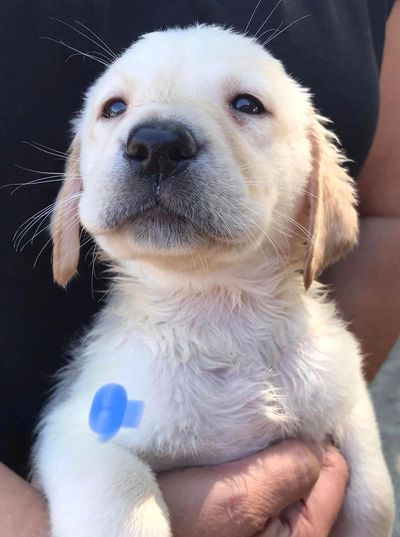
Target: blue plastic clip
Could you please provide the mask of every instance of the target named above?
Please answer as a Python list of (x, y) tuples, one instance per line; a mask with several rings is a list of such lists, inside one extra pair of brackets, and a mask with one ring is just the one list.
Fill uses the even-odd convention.
[(99, 435), (101, 441), (107, 441), (117, 434), (121, 427), (128, 428), (137, 428), (140, 424), (143, 415), (144, 405), (143, 401), (133, 401), (128, 400), (127, 393), (124, 387), (119, 384), (106, 384), (96, 391), (92, 404), (89, 416), (89, 424), (91, 429)]

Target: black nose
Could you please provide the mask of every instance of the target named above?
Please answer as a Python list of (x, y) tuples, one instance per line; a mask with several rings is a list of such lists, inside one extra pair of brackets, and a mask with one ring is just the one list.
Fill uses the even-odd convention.
[(128, 138), (126, 148), (126, 156), (135, 164), (138, 172), (144, 175), (150, 175), (157, 174), (170, 175), (179, 170), (195, 157), (198, 150), (198, 146), (196, 140), (193, 135), (187, 127), (181, 124), (173, 122), (151, 122), (137, 126), (131, 131)]

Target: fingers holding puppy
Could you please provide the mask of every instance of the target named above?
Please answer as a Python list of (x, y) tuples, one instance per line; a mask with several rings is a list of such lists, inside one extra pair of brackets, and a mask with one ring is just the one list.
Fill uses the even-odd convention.
[(269, 521), (265, 530), (261, 533), (259, 537), (328, 537), (334, 525), (336, 519), (341, 508), (349, 476), (349, 471), (345, 460), (337, 449), (330, 445), (326, 449), (318, 478), (307, 497), (292, 504), (277, 517)]
[(290, 440), (279, 444), (245, 459), (214, 467), (186, 469), (168, 472), (159, 477), (159, 482), (170, 511), (175, 537), (206, 537), (216, 535), (223, 537), (287, 536), (300, 537), (322, 537), (328, 533), (334, 522), (341, 505), (347, 480), (347, 466), (339, 452), (333, 447), (328, 448), (325, 454), (317, 447), (301, 441)]

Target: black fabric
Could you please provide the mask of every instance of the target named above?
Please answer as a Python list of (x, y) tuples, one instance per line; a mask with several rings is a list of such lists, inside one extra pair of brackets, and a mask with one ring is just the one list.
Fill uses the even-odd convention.
[[(64, 2), (49, 0), (2, 0), (0, 7), (0, 137), (1, 165), (0, 184), (32, 180), (36, 176), (15, 166), (51, 171), (62, 171), (62, 161), (33, 149), (21, 142), (32, 140), (64, 151), (68, 144), (69, 119), (80, 106), (82, 92), (101, 70), (103, 66), (77, 57), (67, 59), (71, 51), (42, 37), (61, 40), (81, 50), (90, 51), (96, 49), (94, 45), (53, 19), (58, 18), (69, 23), (76, 18), (96, 32), (117, 52), (125, 48), (141, 33), (173, 25), (186, 25), (197, 21), (224, 24), (243, 31), (257, 0), (71, 0)], [(53, 285), (50, 270), (50, 250), (47, 244), (33, 269), (38, 254), (48, 239), (44, 233), (21, 253), (15, 253), (11, 237), (22, 222), (54, 200), (59, 184), (25, 187), (9, 197), (10, 189), (0, 190), (1, 267), (0, 298), (0, 459), (20, 473), (25, 475), (33, 426), (51, 383), (51, 376), (64, 362), (63, 354), (68, 342), (99, 306), (99, 295), (91, 293), (91, 272), (88, 260), (81, 262), (80, 277), (73, 282), (67, 293)], [(352, 171), (355, 176), (365, 160), (373, 137), (377, 119), (379, 96), (378, 80), (385, 32), (385, 22), (392, 4), (383, 0), (282, 0), (262, 0), (249, 27), (249, 33), (254, 34), (274, 7), (274, 11), (262, 31), (292, 25), (270, 42), (269, 48), (301, 83), (311, 88), (320, 111), (331, 119), (349, 157), (353, 160)], [(33, 234), (34, 227), (25, 239)]]

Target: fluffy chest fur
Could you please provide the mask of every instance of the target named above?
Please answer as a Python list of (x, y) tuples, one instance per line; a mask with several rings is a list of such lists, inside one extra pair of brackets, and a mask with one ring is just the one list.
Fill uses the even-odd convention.
[[(301, 283), (288, 286), (281, 280), (272, 284), (280, 289), (257, 285), (257, 292), (253, 292), (251, 283), (237, 287), (212, 286), (206, 290), (168, 291), (130, 284), (123, 285), (102, 313), (78, 355), (79, 375), (73, 389), (88, 401), (100, 384), (111, 382), (123, 383), (131, 398), (145, 401), (144, 419), (138, 430), (122, 430), (116, 438), (116, 442), (138, 453), (156, 469), (189, 464), (217, 463), (241, 457), (287, 436), (300, 435), (320, 440), (326, 435), (335, 433), (346, 402), (345, 375), (359, 367), (354, 341), (335, 318), (333, 308), (316, 295), (306, 298), (300, 293)], [(350, 354), (354, 357), (346, 367), (343, 359)], [(345, 368), (338, 376), (337, 368)]]

